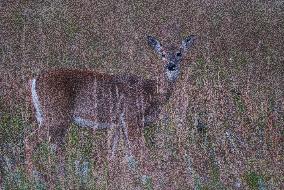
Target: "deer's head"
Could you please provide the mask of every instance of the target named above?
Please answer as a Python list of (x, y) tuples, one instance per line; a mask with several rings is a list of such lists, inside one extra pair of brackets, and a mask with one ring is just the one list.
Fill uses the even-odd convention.
[(180, 64), (187, 51), (188, 51), (193, 44), (197, 36), (191, 35), (187, 37), (181, 42), (181, 43), (180, 47), (176, 49), (168, 48), (164, 48), (160, 42), (154, 37), (150, 36), (146, 37), (148, 38), (148, 43), (154, 50), (162, 60), (164, 63), (165, 73), (167, 80), (171, 82), (175, 82), (177, 79), (180, 73)]

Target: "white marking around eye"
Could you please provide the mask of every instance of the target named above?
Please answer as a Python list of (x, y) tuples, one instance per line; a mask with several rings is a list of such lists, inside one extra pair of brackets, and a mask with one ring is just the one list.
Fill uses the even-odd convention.
[(41, 109), (40, 106), (39, 98), (36, 91), (36, 79), (33, 79), (32, 82), (31, 93), (32, 91), (32, 101), (34, 105), (36, 113), (36, 118), (39, 125), (40, 126), (41, 126), (43, 119), (43, 114)]
[(187, 45), (185, 41), (182, 41), (181, 50), (182, 48), (185, 52), (187, 49)]
[(162, 48), (162, 47), (160, 43), (157, 43), (155, 48), (156, 48), (157, 53), (158, 52), (161, 52)]

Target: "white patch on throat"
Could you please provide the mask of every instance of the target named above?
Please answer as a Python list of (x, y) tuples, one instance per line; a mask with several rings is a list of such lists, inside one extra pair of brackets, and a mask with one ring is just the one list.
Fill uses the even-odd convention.
[(41, 109), (40, 106), (39, 98), (36, 91), (36, 79), (32, 79), (32, 85), (31, 89), (32, 97), (32, 101), (35, 108), (36, 114), (36, 118), (39, 125), (40, 126), (41, 126), (43, 119), (43, 114)]

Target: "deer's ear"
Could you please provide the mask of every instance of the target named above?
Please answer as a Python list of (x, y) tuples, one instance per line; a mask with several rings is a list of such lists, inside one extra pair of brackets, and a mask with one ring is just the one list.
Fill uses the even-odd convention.
[(148, 36), (147, 39), (149, 46), (153, 48), (155, 51), (157, 53), (161, 55), (162, 53), (162, 47), (160, 42), (155, 38), (151, 36)]
[(191, 35), (187, 37), (182, 41), (181, 50), (182, 52), (183, 50), (183, 52), (188, 50), (194, 43), (194, 41), (195, 41), (197, 37), (195, 35)]

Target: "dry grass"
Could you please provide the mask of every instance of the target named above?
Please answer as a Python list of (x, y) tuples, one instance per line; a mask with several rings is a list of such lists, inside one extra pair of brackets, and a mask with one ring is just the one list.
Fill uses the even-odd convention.
[[(174, 20), (181, 25), (182, 37), (192, 33), (198, 35), (198, 43), (185, 61), (181, 78), (177, 83), (177, 89), (169, 104), (165, 108), (161, 121), (154, 126), (145, 128), (144, 135), (149, 155), (148, 164), (156, 169), (148, 176), (140, 176), (128, 171), (122, 151), (118, 156), (120, 174), (115, 180), (120, 189), (131, 189), (135, 186), (144, 189), (283, 189), (284, 179), (283, 145), (284, 125), (284, 45), (284, 4), (280, 1), (218, 1), (130, 1), (78, 1), (50, 0), (39, 2), (26, 0), (11, 3), (4, 1), (0, 1), (0, 96), (1, 100), (0, 117), (0, 189), (45, 189), (50, 185), (39, 178), (42, 173), (58, 170), (56, 159), (48, 142), (42, 144), (34, 157), (41, 172), (32, 180), (26, 178), (23, 151), (23, 138), (35, 128), (28, 97), (27, 84), (28, 79), (43, 69), (65, 67), (90, 68), (109, 73), (120, 73), (129, 72), (149, 78), (157, 72), (158, 59), (148, 49), (145, 37), (150, 33), (164, 41), (160, 26)], [(101, 159), (107, 132), (103, 131), (97, 132), (70, 126), (66, 148), (66, 178), (57, 181), (58, 188), (73, 189), (104, 189), (111, 188), (113, 184), (109, 179), (108, 163)]]

